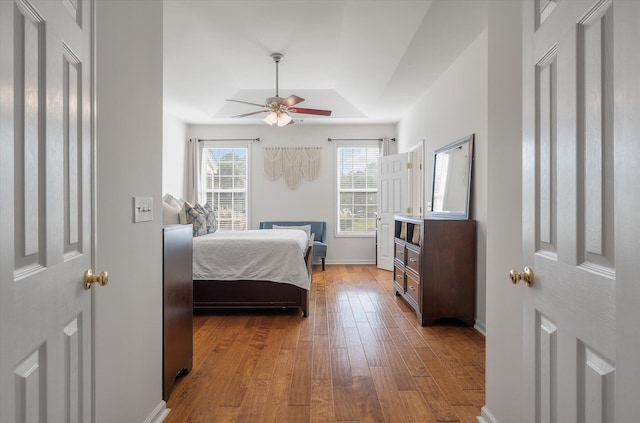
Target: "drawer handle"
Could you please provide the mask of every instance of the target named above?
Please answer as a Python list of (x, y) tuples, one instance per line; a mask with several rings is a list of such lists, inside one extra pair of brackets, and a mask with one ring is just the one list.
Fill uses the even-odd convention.
[(418, 260), (414, 258), (410, 258), (409, 261), (414, 262), (416, 262)]
[(409, 289), (414, 291), (417, 289), (413, 286), (409, 285)]
[(404, 255), (404, 252), (402, 251), (398, 251), (398, 255)]

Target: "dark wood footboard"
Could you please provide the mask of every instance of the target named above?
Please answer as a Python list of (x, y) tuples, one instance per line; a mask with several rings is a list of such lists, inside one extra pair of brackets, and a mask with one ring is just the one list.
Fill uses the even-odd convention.
[[(300, 308), (304, 317), (308, 316), (309, 308), (309, 290), (285, 283), (266, 281), (248, 281), (244, 280), (236, 281), (202, 280), (193, 280), (193, 309), (248, 308)], [(312, 281), (312, 240), (305, 254), (305, 259), (309, 280)]]

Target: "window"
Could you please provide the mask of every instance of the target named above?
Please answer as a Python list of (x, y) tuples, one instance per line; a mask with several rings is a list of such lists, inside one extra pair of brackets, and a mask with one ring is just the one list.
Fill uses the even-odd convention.
[(380, 155), (380, 148), (377, 140), (355, 144), (351, 143), (336, 146), (337, 164), (337, 189), (338, 193), (337, 212), (337, 235), (346, 235), (371, 236), (375, 234), (376, 226), (377, 194), (377, 160)]
[(239, 146), (235, 144), (231, 146), (215, 142), (207, 142), (202, 150), (203, 172), (205, 180), (203, 185), (207, 202), (211, 204), (216, 212), (218, 229), (224, 231), (238, 231), (247, 229), (248, 199), (248, 175), (249, 145)]

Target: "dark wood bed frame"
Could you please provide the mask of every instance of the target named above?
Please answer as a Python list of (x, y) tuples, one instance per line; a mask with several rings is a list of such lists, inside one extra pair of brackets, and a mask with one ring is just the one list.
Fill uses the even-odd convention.
[[(309, 307), (309, 290), (289, 284), (269, 281), (245, 281), (193, 280), (193, 306), (194, 310), (229, 308), (300, 308), (304, 317), (308, 317)], [(312, 258), (313, 240), (311, 238), (304, 257), (310, 282), (312, 279)]]

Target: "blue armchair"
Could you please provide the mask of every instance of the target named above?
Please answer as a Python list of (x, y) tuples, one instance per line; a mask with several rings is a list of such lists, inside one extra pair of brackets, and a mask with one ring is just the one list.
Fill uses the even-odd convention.
[(264, 221), (260, 223), (259, 229), (272, 229), (272, 225), (283, 226), (292, 226), (311, 225), (311, 233), (314, 234), (313, 253), (313, 257), (321, 258), (322, 270), (325, 271), (325, 260), (327, 253), (327, 245), (326, 222), (322, 221)]

